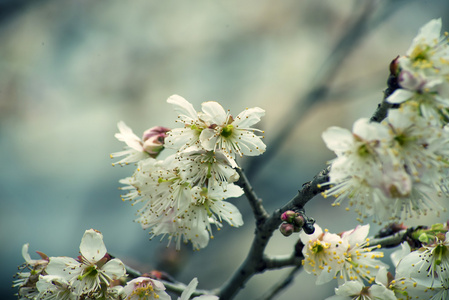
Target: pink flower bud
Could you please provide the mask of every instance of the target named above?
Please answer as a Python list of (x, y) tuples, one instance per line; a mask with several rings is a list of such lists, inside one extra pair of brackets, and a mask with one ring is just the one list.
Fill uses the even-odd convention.
[(293, 220), (294, 225), (295, 225), (300, 229), (302, 228), (305, 222), (305, 220), (303, 216), (299, 215), (297, 215)]
[(287, 223), (282, 223), (280, 227), (280, 232), (285, 236), (290, 236), (295, 230), (294, 225)]
[(294, 218), (297, 216), (297, 213), (293, 212), (295, 211), (287, 210), (289, 211), (285, 211), (281, 216), (281, 219), (286, 222), (288, 223), (292, 223)]
[(164, 140), (167, 135), (166, 133), (171, 130), (170, 129), (160, 126), (155, 126), (145, 131), (142, 138), (143, 142), (143, 147), (146, 152), (150, 154), (150, 156), (154, 158), (163, 150), (164, 146)]

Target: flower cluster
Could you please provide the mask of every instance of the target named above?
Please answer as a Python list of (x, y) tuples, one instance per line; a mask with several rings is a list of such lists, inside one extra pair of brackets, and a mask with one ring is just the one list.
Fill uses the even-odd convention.
[(398, 250), (392, 254), (392, 260), (396, 267), (395, 279), (390, 282), (390, 288), (395, 291), (398, 299), (449, 299), (449, 233), (447, 224), (434, 224), (428, 229), (420, 229), (415, 232), (415, 236), (423, 245), (413, 250), (408, 243), (402, 243), (402, 249)]
[(100, 298), (109, 299), (119, 299), (120, 286), (115, 286), (115, 281), (125, 276), (125, 265), (118, 259), (112, 258), (108, 255), (103, 241), (103, 237), (101, 233), (92, 229), (85, 232), (80, 245), (80, 256), (76, 259), (68, 257), (49, 257), (44, 254), (40, 253), (41, 259), (37, 260), (33, 260), (28, 253), (28, 244), (23, 245), (22, 254), (26, 262), (22, 270), (28, 269), (30, 272), (20, 272), (15, 276), (19, 278), (13, 285), (19, 288), (18, 295), (20, 299), (65, 299), (69, 300), (82, 299), (96, 299)]
[(280, 227), (280, 232), (285, 236), (289, 236), (294, 232), (300, 232), (303, 227), (305, 223), (305, 219), (303, 215), (298, 212), (295, 212), (291, 210), (288, 210), (281, 214), (281, 219), (283, 222)]
[[(307, 235), (302, 232), (300, 237), (304, 247), (302, 252), (304, 256), (303, 265), (306, 272), (317, 276), (316, 284), (323, 284), (337, 278), (339, 286), (335, 290), (335, 295), (325, 300), (378, 299), (396, 300), (427, 299), (449, 299), (449, 237), (448, 224), (435, 224), (428, 228), (423, 227), (410, 231), (409, 240), (413, 247), (406, 243), (402, 243), (401, 248), (391, 254), (391, 259), (395, 268), (395, 276), (387, 272), (388, 266), (377, 259), (383, 258), (383, 253), (376, 250), (380, 245), (370, 245), (370, 239), (366, 238), (369, 230), (369, 225), (359, 226), (352, 230), (337, 234), (332, 234), (315, 224), (315, 234)], [(396, 229), (404, 229), (403, 225), (398, 225)], [(388, 228), (394, 230), (394, 226)]]
[(332, 163), (328, 188), (322, 195), (337, 197), (333, 205), (339, 205), (344, 199), (349, 199), (349, 206), (353, 206), (358, 214), (360, 221), (369, 216), (373, 216), (374, 221), (396, 221), (425, 214), (431, 209), (437, 212), (444, 211), (446, 206), (436, 199), (447, 196), (448, 186), (447, 173), (449, 165), (449, 134), (446, 126), (449, 101), (449, 64), (449, 48), (445, 38), (438, 38), (442, 20), (433, 20), (423, 27), (405, 56), (398, 58), (393, 69), (397, 69), (400, 88), (387, 98), (389, 102), (397, 104), (401, 103), (398, 109), (390, 109), (387, 118), (380, 124), (371, 122), (367, 119), (361, 119), (355, 122), (352, 132), (338, 127), (332, 127), (326, 130), (322, 136), (328, 148), (334, 151), (338, 157)]
[[(142, 141), (121, 121), (118, 126), (120, 131), (115, 137), (127, 144), (128, 150), (112, 154), (111, 157), (126, 156), (117, 164), (137, 162), (137, 168), (133, 175), (120, 181), (127, 192), (121, 199), (131, 201), (132, 205), (140, 204), (136, 220), (144, 229), (149, 229), (152, 236), (168, 236), (169, 241), (174, 240), (178, 250), (182, 242), (190, 241), (195, 249), (205, 248), (212, 237), (212, 225), (219, 229), (223, 220), (236, 228), (243, 224), (242, 216), (236, 207), (224, 199), (242, 196), (243, 190), (233, 183), (238, 180), (236, 157), (246, 155), (253, 156), (262, 154), (265, 150), (265, 145), (256, 133), (261, 131), (252, 127), (266, 113), (258, 107), (247, 109), (235, 117), (225, 111), (219, 103), (211, 101), (202, 103), (202, 111), (197, 112), (190, 103), (178, 95), (173, 95), (167, 101), (179, 115), (177, 121), (181, 126), (172, 130), (162, 127), (155, 127), (147, 131)], [(165, 148), (173, 149), (177, 152), (162, 159), (157, 159), (158, 154)], [(145, 136), (151, 136), (150, 148), (146, 146)]]
[(399, 76), (399, 84), (401, 88), (396, 90), (392, 95), (388, 97), (388, 102), (397, 104), (402, 103), (408, 106), (411, 106), (418, 110), (425, 119), (437, 124), (445, 125), (449, 119), (449, 55), (449, 50), (447, 36), (447, 31), (442, 37), (440, 33), (442, 25), (441, 19), (433, 19), (421, 28), (405, 55), (397, 59)]
[(300, 232), (300, 239), (304, 245), (303, 252), (304, 257), (303, 264), (306, 272), (317, 276), (316, 284), (324, 284), (336, 278), (340, 284), (350, 281), (365, 282), (372, 283), (381, 267), (389, 267), (377, 259), (384, 257), (382, 252), (376, 251), (380, 246), (371, 246), (367, 237), (369, 232), (369, 225), (357, 226), (355, 229), (338, 234), (329, 233), (327, 229), (323, 231), (319, 225), (315, 224), (315, 232), (310, 235)]
[[(16, 274), (13, 286), (18, 288), (18, 298), (22, 300), (28, 299), (51, 300), (57, 299), (70, 300), (106, 299), (111, 300), (171, 300), (170, 296), (166, 293), (164, 283), (148, 277), (139, 277), (126, 283), (126, 270), (124, 265), (118, 258), (113, 258), (107, 253), (102, 234), (94, 229), (86, 230), (80, 243), (80, 256), (76, 259), (68, 257), (49, 257), (38, 251), (41, 259), (33, 260), (28, 253), (29, 244), (25, 244), (22, 249), (22, 254), (25, 260), (20, 272)], [(196, 288), (198, 282), (196, 278), (187, 286), (179, 299), (188, 300)], [(214, 300), (219, 298), (213, 295), (203, 295), (193, 299)]]

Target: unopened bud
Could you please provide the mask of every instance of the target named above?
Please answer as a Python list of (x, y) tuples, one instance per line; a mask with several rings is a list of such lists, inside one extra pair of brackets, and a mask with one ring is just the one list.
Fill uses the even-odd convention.
[(171, 130), (170, 129), (160, 126), (155, 126), (145, 131), (142, 138), (143, 142), (144, 142), (143, 147), (146, 152), (150, 154), (150, 156), (154, 158), (163, 150), (164, 146), (164, 140), (167, 135), (166, 133)]
[(285, 236), (290, 236), (294, 231), (294, 225), (287, 223), (282, 223), (280, 227), (280, 232)]
[(294, 219), (297, 215), (298, 214), (293, 211), (290, 210), (286, 211), (281, 215), (281, 219), (286, 222), (288, 223), (292, 223)]
[(398, 60), (400, 56), (398, 56), (390, 63), (389, 70), (390, 68), (390, 73), (395, 76), (397, 76), (399, 72), (399, 62)]
[(315, 229), (315, 228), (313, 224), (314, 223), (305, 223), (303, 227), (302, 228), (305, 233), (309, 235), (314, 233)]
[(293, 221), (296, 226), (300, 228), (302, 228), (304, 226), (305, 220), (303, 216), (301, 215), (297, 215), (294, 219)]

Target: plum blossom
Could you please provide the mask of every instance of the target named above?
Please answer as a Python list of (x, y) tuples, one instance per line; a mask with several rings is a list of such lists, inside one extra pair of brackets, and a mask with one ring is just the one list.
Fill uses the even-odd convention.
[(375, 283), (370, 286), (365, 286), (359, 281), (348, 281), (341, 285), (335, 289), (335, 296), (328, 297), (326, 300), (395, 300), (397, 299), (394, 292), (388, 288), (389, 286), (387, 276), (387, 272), (385, 268), (380, 268), (375, 280)]
[(389, 267), (378, 259), (383, 257), (383, 252), (373, 251), (381, 247), (379, 246), (370, 246), (368, 236), (370, 225), (368, 225), (358, 226), (354, 229), (349, 231), (343, 232), (341, 236), (343, 242), (341, 247), (346, 247), (341, 260), (339, 261), (341, 265), (338, 278), (339, 282), (352, 281), (360, 281), (365, 280), (371, 283), (375, 280), (375, 277), (381, 267), (386, 268)]
[(430, 21), (421, 28), (418, 34), (413, 41), (405, 56), (398, 58), (398, 63), (400, 68), (399, 79), (399, 85), (402, 86), (386, 99), (391, 103), (415, 106), (419, 107), (419, 113), (425, 118), (433, 123), (442, 124), (446, 122), (448, 117), (447, 108), (449, 108), (449, 83), (447, 79), (449, 72), (449, 49), (446, 36), (441, 36), (441, 30), (442, 24), (441, 19), (435, 19)]
[(44, 276), (40, 276), (39, 281), (35, 284), (39, 292), (37, 299), (44, 300), (58, 299), (63, 300), (73, 300), (78, 299), (78, 296), (73, 293), (73, 288), (68, 281), (64, 278), (59, 276), (51, 275)]
[[(97, 293), (100, 289), (101, 284), (108, 286), (112, 280), (117, 279), (125, 275), (125, 268), (122, 262), (118, 259), (108, 257), (104, 243), (102, 234), (94, 229), (90, 229), (85, 232), (81, 241), (80, 248), (80, 255), (78, 260), (68, 257), (51, 257), (48, 265), (46, 271), (48, 275), (59, 276), (73, 288), (73, 293), (80, 296), (82, 295), (87, 296)], [(61, 279), (59, 282), (63, 282)]]
[(210, 101), (202, 104), (202, 108), (203, 112), (200, 116), (210, 125), (202, 131), (200, 137), (201, 144), (206, 150), (211, 151), (221, 150), (227, 154), (233, 159), (237, 153), (240, 156), (246, 155), (251, 156), (256, 156), (264, 153), (266, 147), (259, 136), (255, 135), (255, 132), (263, 132), (251, 127), (260, 121), (260, 118), (265, 115), (265, 111), (259, 107), (252, 108), (248, 108), (234, 118), (230, 114), (226, 112), (220, 104), (216, 102)]
[(39, 292), (35, 286), (39, 279), (40, 275), (44, 273), (49, 261), (48, 256), (41, 252), (37, 252), (41, 257), (41, 259), (32, 259), (28, 252), (29, 248), (29, 243), (23, 245), (22, 250), (22, 255), (25, 261), (25, 262), (19, 269), (20, 271), (13, 277), (17, 278), (13, 281), (13, 287), (18, 287), (18, 293), (19, 299), (32, 299), (37, 296)]
[(265, 115), (265, 111), (258, 107), (246, 109), (234, 118), (217, 102), (211, 101), (202, 103), (202, 112), (196, 112), (191, 103), (177, 95), (173, 95), (167, 100), (179, 114), (177, 122), (182, 123), (183, 127), (174, 129), (168, 132), (167, 142), (167, 146), (177, 150), (182, 151), (189, 147), (196, 145), (201, 147), (208, 151), (222, 151), (228, 155), (233, 160), (236, 154), (240, 156), (246, 155), (253, 156), (259, 155), (264, 152), (266, 147), (259, 136), (255, 135), (255, 132), (263, 132), (251, 126), (259, 122), (261, 117)]
[(319, 225), (315, 224), (315, 230), (313, 234), (309, 235), (305, 234), (302, 230), (300, 233), (300, 238), (304, 246), (302, 252), (304, 256), (303, 265), (306, 272), (317, 276), (316, 284), (323, 284), (332, 280), (340, 269), (340, 262), (344, 256), (344, 251), (346, 250), (343, 246), (343, 240), (336, 234), (330, 234), (327, 230), (323, 231)]
[(165, 287), (163, 283), (157, 280), (146, 277), (139, 277), (127, 282), (127, 283), (120, 293), (123, 299), (130, 300), (171, 300), (170, 296), (165, 292)]

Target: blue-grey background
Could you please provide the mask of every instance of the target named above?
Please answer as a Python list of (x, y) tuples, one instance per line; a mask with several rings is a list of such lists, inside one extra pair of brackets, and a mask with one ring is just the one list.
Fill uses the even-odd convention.
[[(165, 101), (172, 94), (180, 94), (199, 108), (202, 101), (217, 100), (235, 115), (246, 107), (260, 106), (267, 112), (260, 126), (265, 132), (266, 142), (272, 140), (291, 107), (309, 88), (318, 69), (348, 25), (348, 21), (362, 9), (359, 1), (341, 0), (270, 1), (266, 0), (232, 1), (70, 0), (0, 0), (0, 278), (0, 299), (13, 299), (12, 276), (23, 261), (20, 248), (28, 241), (33, 258), (37, 249), (51, 256), (77, 256), (81, 237), (86, 229), (94, 228), (102, 232), (109, 251), (143, 272), (157, 267), (162, 256), (169, 260), (177, 256), (164, 249), (167, 242), (149, 241), (148, 234), (133, 222), (135, 208), (121, 201), (118, 180), (131, 174), (133, 167), (112, 167), (109, 153), (121, 150), (123, 145), (114, 139), (117, 121), (123, 120), (139, 135), (146, 129), (155, 125), (174, 126), (175, 113)], [(350, 128), (355, 119), (370, 116), (381, 99), (391, 59), (406, 51), (419, 27), (432, 18), (442, 17), (445, 30), (449, 29), (449, 3), (444, 0), (392, 1), (400, 4), (400, 8), (364, 37), (360, 44), (351, 52), (330, 84), (332, 91), (327, 102), (313, 107), (294, 130), (275, 158), (261, 169), (253, 180), (254, 187), (271, 212), (294, 196), (301, 185), (322, 169), (333, 154), (325, 148), (319, 134), (329, 126), (336, 125)], [(239, 229), (225, 227), (205, 249), (195, 253), (185, 246), (176, 278), (187, 283), (196, 275), (202, 288), (216, 288), (233, 272), (244, 259), (252, 238), (254, 223), (245, 198), (235, 200), (244, 214), (245, 226)], [(357, 225), (353, 213), (330, 207), (330, 201), (318, 197), (306, 207), (307, 213), (332, 232), (347, 230)], [(301, 272), (289, 290), (281, 294), (279, 298), (323, 299), (333, 293), (334, 283), (316, 287), (313, 276)], [(256, 299), (285, 274), (286, 270), (265, 273), (252, 278), (237, 299)], [(276, 233), (266, 252), (273, 254), (291, 253), (295, 238), (284, 238)], [(427, 224), (436, 220), (430, 217), (419, 221)], [(380, 5), (389, 1), (371, 1)]]

